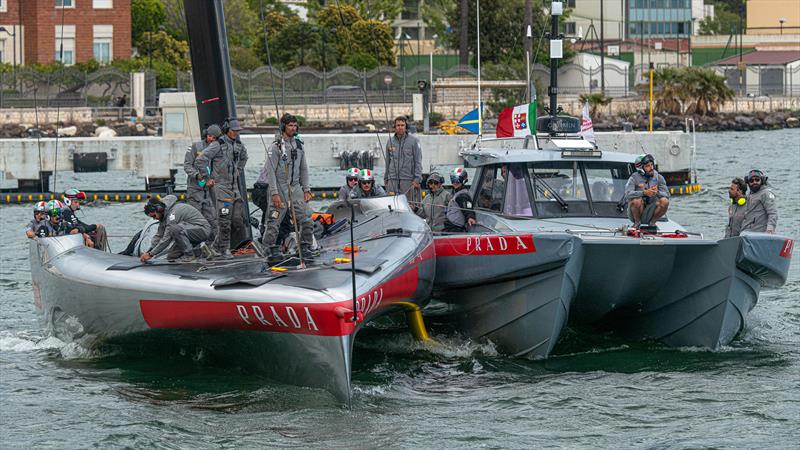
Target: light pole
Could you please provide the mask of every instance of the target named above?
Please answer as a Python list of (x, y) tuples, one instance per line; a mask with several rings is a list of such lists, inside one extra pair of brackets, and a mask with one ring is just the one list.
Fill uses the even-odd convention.
[(17, 85), (17, 72), (16, 43), (16, 29), (10, 32), (4, 27), (0, 27), (0, 32), (4, 32), (12, 37), (13, 54), (12, 67), (14, 88), (16, 91)]
[(782, 36), (783, 32), (783, 25), (786, 21), (787, 19), (783, 17), (781, 17), (780, 19), (779, 17), (780, 29), (780, 33)]

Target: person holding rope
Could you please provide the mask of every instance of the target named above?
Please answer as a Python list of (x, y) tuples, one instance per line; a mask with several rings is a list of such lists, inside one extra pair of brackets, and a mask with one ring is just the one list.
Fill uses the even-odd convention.
[(421, 200), (422, 162), (422, 156), (421, 147), (417, 138), (408, 134), (408, 119), (404, 116), (397, 116), (394, 121), (395, 133), (389, 138), (386, 148), (386, 163), (384, 175), (384, 184), (390, 195), (404, 194), (411, 205), (419, 205)]
[(222, 129), (217, 124), (212, 124), (205, 131), (203, 140), (193, 143), (187, 150), (184, 160), (184, 170), (187, 175), (187, 202), (192, 206), (196, 208), (210, 224), (209, 244), (213, 243), (216, 236), (217, 224), (215, 201), (212, 188), (208, 186), (206, 181), (195, 166), (196, 159), (210, 144), (218, 139), (222, 134)]
[(87, 246), (105, 251), (107, 248), (107, 234), (103, 224), (89, 224), (85, 223), (79, 219), (76, 214), (80, 209), (80, 201), (87, 198), (85, 193), (75, 188), (67, 189), (63, 194), (64, 198), (64, 206), (61, 211), (63, 224), (68, 227), (68, 232), (71, 234), (82, 233)]
[(432, 232), (439, 232), (444, 230), (446, 218), (446, 209), (452, 198), (452, 194), (443, 187), (444, 178), (438, 172), (434, 172), (429, 175), (427, 182), (429, 193), (423, 200), (421, 206), (417, 211), (417, 215), (426, 220)]
[(296, 230), (300, 229), (301, 252), (302, 258), (310, 258), (313, 239), (313, 224), (307, 211), (306, 204), (312, 199), (309, 183), (309, 173), (302, 141), (296, 137), (299, 127), (297, 119), (287, 112), (280, 120), (280, 136), (272, 143), (267, 152), (267, 160), (259, 178), (267, 180), (271, 203), (271, 210), (262, 244), (268, 247), (270, 261), (281, 257), (280, 246), (276, 245), (281, 223), (288, 212)]
[(474, 226), (477, 222), (470, 193), (465, 184), (468, 180), (468, 174), (464, 168), (459, 167), (452, 170), (450, 174), (450, 178), (453, 188), (453, 196), (449, 202), (447, 207), (444, 227), (444, 231), (449, 232), (467, 232), (470, 227)]

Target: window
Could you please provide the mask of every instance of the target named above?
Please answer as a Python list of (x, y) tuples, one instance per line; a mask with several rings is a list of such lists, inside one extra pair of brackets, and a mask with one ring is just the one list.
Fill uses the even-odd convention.
[(58, 8), (73, 8), (75, 7), (74, 2), (76, 0), (55, 0), (55, 7)]
[(65, 65), (73, 65), (75, 62), (75, 25), (66, 25), (62, 27), (57, 25), (55, 28), (55, 61), (63, 63)]
[(7, 12), (7, 1), (5, 0), (0, 0), (0, 12)]
[(624, 165), (610, 163), (598, 162), (596, 163), (586, 163), (585, 167), (588, 184), (593, 202), (617, 202), (621, 200), (624, 193), (625, 186), (630, 175), (629, 168)]
[(574, 35), (576, 32), (576, 26), (575, 22), (565, 22), (564, 25), (565, 25), (564, 32), (567, 35)]
[(164, 132), (172, 134), (180, 134), (184, 133), (184, 125), (185, 119), (183, 113), (178, 112), (176, 113), (168, 113), (164, 114)]
[(113, 58), (113, 25), (93, 25), (93, 58), (101, 64), (109, 64)]
[(528, 189), (528, 182), (525, 176), (526, 168), (525, 164), (503, 164), (505, 165), (492, 167), (485, 170), (481, 187), (478, 192), (477, 207), (501, 212), (506, 215), (532, 217), (532, 211)]
[(96, 9), (109, 9), (113, 8), (113, 0), (93, 0), (93, 8)]
[(575, 8), (576, 6), (576, 0), (566, 0), (566, 4), (565, 6), (569, 8)]
[(7, 61), (5, 59), (5, 44), (6, 44), (5, 40), (0, 40), (0, 63), (7, 63)]

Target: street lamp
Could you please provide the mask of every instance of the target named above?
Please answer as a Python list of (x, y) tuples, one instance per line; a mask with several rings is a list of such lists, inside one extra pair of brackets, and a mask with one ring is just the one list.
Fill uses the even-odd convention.
[(783, 17), (781, 17), (780, 19), (779, 17), (780, 29), (780, 33), (782, 36), (783, 32), (783, 25), (786, 21), (787, 19)]
[(10, 32), (4, 27), (0, 26), (0, 31), (5, 33), (12, 37), (13, 54), (12, 67), (14, 87), (15, 91), (17, 87), (17, 74), (16, 47), (16, 30)]

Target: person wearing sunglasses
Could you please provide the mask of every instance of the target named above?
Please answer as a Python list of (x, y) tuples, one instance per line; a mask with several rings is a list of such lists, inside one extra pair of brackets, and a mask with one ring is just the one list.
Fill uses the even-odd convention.
[(774, 193), (767, 186), (767, 177), (761, 170), (755, 169), (750, 171), (744, 179), (748, 186), (750, 192), (747, 197), (745, 205), (745, 215), (742, 225), (741, 231), (764, 232), (772, 234), (776, 231), (778, 216)]
[(85, 193), (75, 188), (70, 188), (63, 193), (64, 205), (61, 212), (63, 224), (68, 228), (68, 232), (72, 234), (78, 233), (82, 233), (87, 246), (102, 250), (106, 250), (107, 246), (107, 238), (106, 231), (103, 225), (99, 224), (88, 224), (78, 219), (77, 212), (81, 209), (80, 204), (87, 198)]
[(63, 203), (57, 200), (50, 200), (45, 205), (45, 220), (39, 222), (35, 235), (39, 238), (62, 236), (68, 234), (76, 234), (77, 231), (71, 232), (69, 228), (62, 220), (61, 212), (64, 207)]
[(371, 170), (367, 169), (364, 169), (359, 172), (358, 181), (358, 186), (350, 192), (350, 198), (365, 198), (386, 196), (385, 190), (381, 187), (376, 185), (375, 182), (374, 176)]
[(428, 195), (424, 197), (421, 203), (421, 207), (416, 210), (417, 215), (426, 220), (430, 228), (434, 232), (444, 231), (447, 206), (452, 198), (452, 194), (442, 186), (444, 179), (439, 173), (433, 172), (428, 177), (427, 184), (429, 191)]
[(34, 217), (25, 228), (26, 236), (30, 239), (35, 239), (37, 236), (37, 232), (42, 225), (46, 222), (47, 216), (47, 210), (46, 208), (47, 202), (41, 201), (35, 205), (33, 213)]
[(338, 194), (338, 198), (342, 199), (346, 199), (350, 196), (350, 192), (356, 187), (358, 180), (358, 176), (360, 171), (357, 167), (353, 167), (348, 170), (346, 176), (346, 183), (339, 189)]

